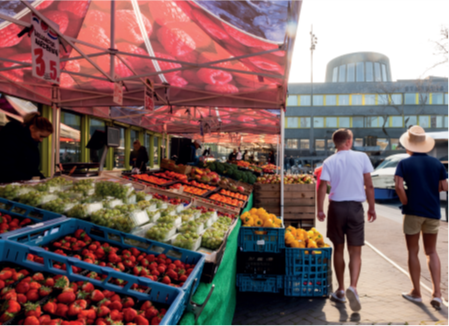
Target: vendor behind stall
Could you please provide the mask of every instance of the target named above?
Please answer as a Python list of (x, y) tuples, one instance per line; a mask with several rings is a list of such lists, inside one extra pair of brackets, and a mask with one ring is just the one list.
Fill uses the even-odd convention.
[(39, 170), (40, 160), (40, 154), (38, 146), (39, 143), (53, 133), (53, 127), (50, 121), (46, 117), (41, 117), (39, 112), (33, 112), (24, 116), (23, 123), (15, 120), (10, 121), (0, 132), (0, 183), (9, 183), (14, 181), (29, 180), (34, 177), (45, 178)]
[(140, 141), (136, 139), (133, 143), (133, 148), (135, 149), (131, 152), (130, 157), (130, 165), (134, 168), (138, 168), (142, 173), (146, 172), (146, 164), (148, 163), (149, 159), (147, 151), (145, 147), (141, 145)]

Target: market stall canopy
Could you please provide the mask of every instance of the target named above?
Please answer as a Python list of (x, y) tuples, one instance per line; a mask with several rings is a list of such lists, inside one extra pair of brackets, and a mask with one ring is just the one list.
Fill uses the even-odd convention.
[[(143, 1), (139, 0), (117, 1), (111, 7), (111, 1), (99, 0), (63, 1), (38, 0), (34, 1), (0, 1), (0, 92), (45, 104), (55, 103), (60, 107), (89, 111), (95, 108), (105, 115), (110, 116), (108, 108), (116, 105), (113, 101), (114, 83), (123, 83), (123, 109), (137, 107), (140, 114), (149, 113), (143, 108), (146, 83), (149, 79), (156, 94), (155, 100), (156, 106), (166, 106), (232, 107), (261, 109), (282, 107), (285, 103), (287, 84), (301, 1)], [(59, 92), (52, 90), (53, 85), (31, 76), (31, 40), (27, 33), (19, 38), (18, 33), (30, 26), (30, 10), (54, 29), (56, 23), (59, 28), (55, 31), (60, 40), (61, 74)]]
[(277, 135), (256, 134), (238, 133), (214, 133), (203, 136), (199, 135), (194, 135), (193, 139), (201, 140), (204, 143), (227, 144), (239, 145), (240, 144), (271, 144), (276, 145), (279, 141), (279, 136)]

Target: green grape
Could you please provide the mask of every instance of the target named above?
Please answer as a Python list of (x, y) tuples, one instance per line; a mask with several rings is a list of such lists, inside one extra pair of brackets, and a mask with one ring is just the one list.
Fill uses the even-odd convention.
[(93, 185), (91, 184), (75, 184), (70, 190), (73, 192), (77, 192), (82, 194), (83, 196), (87, 196), (91, 193), (93, 189)]
[(65, 186), (72, 185), (73, 183), (72, 181), (67, 179), (63, 177), (56, 177), (47, 181), (46, 184), (49, 186)]
[(222, 225), (230, 226), (232, 224), (232, 220), (230, 218), (226, 217), (223, 217), (223, 216), (218, 218), (217, 223), (224, 224)]
[(222, 244), (224, 239), (225, 231), (221, 230), (209, 229), (203, 234), (202, 241), (202, 242), (201, 246), (205, 248), (213, 250), (217, 250), (221, 245)]
[(163, 241), (167, 239), (169, 232), (173, 229), (174, 225), (169, 223), (161, 223), (154, 226), (148, 230), (147, 231), (145, 236), (146, 238), (158, 241)]
[(68, 217), (72, 217), (77, 218), (84, 219), (88, 218), (88, 215), (87, 210), (83, 204), (77, 204), (68, 211), (67, 214)]
[(40, 183), (33, 187), (33, 188), (38, 191), (44, 192), (48, 192), (50, 189), (50, 185), (47, 183)]
[(190, 250), (193, 250), (196, 242), (199, 238), (199, 235), (195, 233), (187, 232), (186, 233), (177, 235), (177, 236), (173, 243), (174, 246)]
[(158, 220), (157, 223), (174, 223), (178, 217), (173, 215), (168, 215), (162, 216), (162, 213), (161, 216)]
[(95, 193), (99, 196), (105, 197), (108, 196), (114, 197), (119, 199), (126, 200), (127, 196), (128, 196), (129, 188), (118, 183), (107, 181), (100, 181), (102, 182), (97, 182), (95, 185)]
[(198, 233), (198, 231), (202, 225), (202, 223), (197, 221), (189, 221), (182, 224), (178, 231), (181, 233), (185, 233), (187, 232), (194, 233)]
[(36, 207), (40, 205), (42, 196), (46, 193), (31, 191), (33, 192), (29, 192), (20, 196), (19, 197), (19, 202), (24, 204)]
[(173, 212), (176, 212), (176, 208), (174, 207), (169, 207), (160, 211), (161, 217), (170, 216), (168, 215), (173, 215)]
[(182, 222), (186, 222), (192, 219), (193, 218), (193, 214), (188, 215), (184, 214), (185, 215), (181, 215), (182, 221)]
[(20, 186), (18, 185), (13, 185), (9, 184), (4, 187), (1, 187), (0, 190), (0, 197), (12, 200), (18, 197), (18, 192), (20, 188)]
[(75, 199), (67, 198), (65, 199), (59, 198), (56, 199), (48, 202), (42, 205), (42, 208), (53, 212), (61, 214), (65, 212), (67, 205), (71, 204), (75, 204), (77, 202)]
[(138, 210), (138, 208), (136, 204), (126, 204), (122, 205), (119, 205), (114, 208), (120, 211), (120, 212), (124, 214), (133, 212)]

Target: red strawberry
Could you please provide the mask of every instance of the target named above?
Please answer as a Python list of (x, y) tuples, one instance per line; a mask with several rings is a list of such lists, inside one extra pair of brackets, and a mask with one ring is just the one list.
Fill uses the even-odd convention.
[(122, 299), (123, 308), (126, 308), (133, 307), (135, 303), (133, 299), (130, 297), (126, 297)]
[(117, 294), (115, 294), (111, 296), (110, 299), (112, 302), (117, 301), (121, 301), (121, 297)]
[(91, 309), (81, 311), (78, 315), (78, 319), (86, 318), (88, 320), (92, 320), (96, 319), (96, 313), (94, 309), (93, 308), (89, 308)]
[[(138, 45), (143, 44), (144, 40), (142, 33), (137, 22), (136, 15), (134, 10), (116, 10), (116, 23), (122, 27), (116, 30), (116, 37), (118, 41), (122, 40), (128, 42)], [(151, 22), (143, 15), (141, 15), (146, 34), (150, 37), (152, 33), (153, 28)]]
[(87, 307), (87, 302), (84, 300), (77, 300), (69, 306), (67, 314), (69, 316), (76, 316)]
[(58, 10), (61, 11), (65, 11), (69, 12), (74, 16), (78, 18), (82, 18), (84, 17), (89, 6), (89, 1), (87, 0), (81, 0), (76, 1), (69, 1), (71, 2), (64, 1), (58, 2)]
[(130, 322), (134, 321), (134, 320), (137, 315), (137, 311), (129, 307), (124, 309), (123, 310), (123, 320), (126, 322)]
[(138, 325), (149, 325), (149, 321), (144, 317), (140, 315), (138, 315), (134, 320), (134, 322)]
[(55, 314), (57, 309), (57, 304), (55, 303), (56, 302), (50, 301), (43, 306), (42, 310), (51, 314)]
[(110, 298), (115, 295), (115, 292), (107, 290), (103, 290), (103, 295), (104, 293), (105, 298)]
[(48, 295), (52, 292), (52, 289), (48, 287), (44, 286), (39, 289), (39, 295), (42, 297), (44, 297)]
[(17, 293), (23, 293), (21, 294), (27, 293), (30, 289), (30, 283), (23, 281), (22, 281), (18, 283), (15, 290), (16, 290)]
[(67, 318), (68, 306), (62, 303), (58, 303), (57, 305), (57, 309), (56, 310), (55, 315), (57, 315), (63, 318)]
[[(110, 46), (110, 38), (104, 29), (98, 26), (93, 25), (82, 29), (80, 32), (79, 39), (89, 41), (89, 42), (105, 49), (108, 49)], [(83, 52), (88, 53), (92, 53), (98, 51), (98, 50), (88, 46), (80, 45), (78, 46)], [(94, 68), (88, 63), (88, 67)]]
[(24, 306), (25, 310), (25, 315), (28, 316), (33, 316), (37, 317), (41, 316), (42, 313), (41, 308), (39, 304), (27, 303), (26, 302)]
[(165, 284), (170, 284), (171, 282), (170, 278), (168, 276), (164, 276), (161, 282)]
[(95, 325), (108, 325), (108, 324), (105, 319), (101, 318), (97, 318), (95, 321)]
[(149, 320), (150, 320), (154, 317), (158, 315), (159, 312), (158, 311), (155, 307), (151, 307), (147, 309), (146, 309), (145, 313), (145, 317)]
[(18, 44), (21, 40), (17, 35), (17, 34), (21, 32), (21, 28), (18, 25), (11, 23), (8, 26), (0, 30), (0, 48), (5, 48), (12, 47)]
[(187, 280), (188, 276), (184, 274), (180, 276), (179, 275), (178, 281), (181, 282), (185, 282)]
[(29, 290), (26, 294), (26, 298), (27, 296), (28, 301), (34, 301), (32, 302), (39, 300), (39, 294), (37, 289), (33, 289)]
[(92, 283), (88, 282), (84, 282), (82, 286), (81, 287), (82, 291), (88, 293), (90, 293), (94, 291), (94, 287)]
[(32, 278), (34, 281), (39, 282), (43, 281), (44, 279), (44, 277), (42, 273), (37, 273), (33, 275)]
[(151, 325), (159, 325), (162, 319), (159, 315), (154, 317), (153, 317), (151, 321)]
[(46, 279), (44, 283), (45, 286), (52, 287), (55, 285), (55, 282), (53, 278), (50, 277)]
[(76, 296), (72, 289), (64, 289), (62, 293), (58, 295), (57, 299), (59, 303), (69, 304), (75, 301), (76, 300)]
[(178, 274), (173, 270), (168, 270), (166, 274), (171, 280), (177, 280), (178, 278)]
[(238, 91), (239, 91), (237, 87), (231, 84), (227, 84), (223, 85), (206, 85), (206, 90), (218, 93), (227, 94), (238, 93)]
[(157, 38), (164, 48), (169, 54), (177, 57), (181, 57), (195, 50), (196, 46), (195, 42), (190, 35), (189, 36), (186, 32), (179, 28), (171, 28), (163, 27), (158, 30), (157, 34)]
[[(70, 282), (66, 276), (59, 275), (56, 277), (55, 276), (56, 281), (55, 282), (54, 287), (58, 289), (63, 289), (69, 286)], [(48, 285), (47, 283), (46, 285)]]
[(50, 315), (43, 315), (39, 317), (39, 323), (42, 325), (47, 325), (47, 323), (51, 321), (51, 319)]
[(109, 262), (116, 263), (120, 261), (120, 258), (114, 253), (110, 253), (108, 256), (108, 258)]
[(98, 302), (104, 299), (105, 297), (103, 293), (99, 290), (96, 289), (92, 292), (91, 297), (92, 301), (97, 302)]
[(13, 315), (17, 313), (21, 310), (21, 306), (20, 305), (17, 301), (13, 300), (8, 300), (3, 306), (4, 311), (9, 314)]
[(23, 304), (27, 302), (28, 300), (25, 294), (19, 293), (21, 294), (17, 294), (17, 302), (21, 304)]
[(0, 273), (0, 280), (4, 280), (5, 281), (11, 278), (13, 274), (14, 273), (10, 270), (3, 269)]
[(40, 289), (42, 285), (37, 282), (33, 281), (29, 283), (30, 287), (30, 289), (36, 289), (36, 290)]
[(136, 257), (140, 255), (140, 252), (137, 248), (133, 247), (131, 248), (130, 249), (130, 250), (132, 254), (132, 255)]
[(32, 220), (28, 218), (25, 219), (20, 222), (20, 226), (22, 227), (27, 225), (33, 222), (32, 221)]
[(69, 24), (69, 18), (66, 12), (53, 10), (52, 11), (48, 11), (44, 13), (44, 17), (45, 16), (59, 26), (59, 30), (61, 33), (65, 33)]
[(116, 310), (121, 311), (122, 309), (122, 303), (119, 301), (112, 301), (110, 305), (107, 307), (112, 310)]
[(150, 301), (146, 301), (142, 304), (141, 309), (142, 310), (146, 310), (152, 307), (153, 307), (152, 302)]
[(114, 321), (122, 321), (124, 317), (124, 314), (122, 313), (118, 310), (112, 310), (110, 314), (110, 318)]
[(26, 317), (23, 323), (23, 325), (40, 325), (39, 320), (37, 317), (33, 316), (28, 316), (30, 317)]
[(108, 315), (111, 311), (106, 305), (103, 305), (99, 306), (99, 307), (97, 311), (97, 317), (103, 317)]

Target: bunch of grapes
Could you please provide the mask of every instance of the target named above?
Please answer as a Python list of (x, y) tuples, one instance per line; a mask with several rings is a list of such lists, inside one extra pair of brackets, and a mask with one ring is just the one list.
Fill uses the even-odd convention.
[(205, 230), (207, 231), (203, 234), (201, 246), (205, 248), (213, 250), (217, 250), (221, 245), (223, 242), (225, 231), (221, 230), (217, 230), (210, 228), (212, 229)]
[(66, 199), (58, 198), (56, 199), (48, 202), (42, 205), (42, 208), (59, 214), (63, 214), (67, 209), (68, 207), (72, 208), (77, 201), (75, 199), (67, 198)]
[(65, 191), (63, 192), (58, 192), (57, 195), (59, 198), (64, 199), (80, 199), (83, 195), (82, 193), (73, 191)]
[(217, 230), (221, 230), (226, 232), (229, 228), (229, 226), (223, 224), (218, 222), (216, 222), (212, 224), (211, 227), (212, 228)]
[(118, 210), (123, 214), (128, 214), (138, 210), (138, 207), (134, 204), (125, 204), (123, 205), (119, 205), (114, 208)]
[(153, 204), (146, 200), (142, 200), (144, 201), (138, 201), (137, 203), (137, 207), (139, 207), (139, 209), (144, 210), (153, 205)]
[(201, 213), (201, 211), (200, 210), (192, 209), (189, 208), (189, 209), (184, 210), (179, 213), (182, 215), (192, 215), (196, 217), (199, 217)]
[(202, 226), (202, 223), (197, 221), (189, 221), (184, 223), (179, 227), (178, 231), (181, 233), (188, 233), (186, 232), (194, 233), (198, 234)]
[(138, 202), (143, 201), (147, 201), (151, 199), (152, 197), (151, 195), (146, 193), (143, 191), (138, 191), (140, 192), (136, 192), (136, 201)]
[(94, 193), (94, 189), (92, 184), (76, 184), (71, 188), (71, 192), (76, 192), (80, 193), (84, 196), (92, 195)]
[(9, 184), (3, 187), (0, 187), (0, 197), (7, 199), (12, 200), (18, 197), (18, 192), (20, 188), (20, 186), (18, 185), (13, 185)]
[(79, 180), (75, 183), (78, 185), (91, 185), (93, 188), (93, 180), (89, 179), (81, 179), (83, 180)]
[(39, 192), (33, 191), (19, 196), (19, 202), (24, 204), (36, 207), (40, 205), (42, 201), (42, 198), (45, 193), (43, 192)]
[(147, 231), (145, 237), (156, 241), (163, 241), (167, 240), (169, 233), (174, 227), (174, 225), (170, 223), (158, 223)]
[(66, 179), (63, 177), (56, 177), (47, 181), (46, 184), (52, 187), (59, 186), (69, 186), (73, 184), (74, 183), (70, 180)]
[(102, 182), (97, 182), (95, 185), (95, 191), (96, 195), (103, 197), (111, 196), (119, 199), (126, 200), (130, 188), (122, 185), (118, 183), (107, 181), (100, 181)]
[(116, 216), (113, 220), (114, 225), (112, 228), (123, 232), (128, 233), (135, 228), (135, 224), (133, 220), (130, 218), (129, 214), (122, 214), (118, 216)]
[(167, 208), (160, 211), (161, 217), (170, 216), (174, 216), (176, 213), (176, 208), (172, 206), (168, 207)]
[(37, 185), (33, 187), (36, 191), (47, 192), (50, 190), (50, 185), (47, 183), (41, 183), (37, 184)]
[(176, 238), (173, 242), (174, 246), (190, 250), (195, 250), (194, 246), (197, 240), (199, 239), (199, 235), (195, 233), (191, 232), (187, 232), (183, 234), (178, 234)]
[(86, 219), (89, 217), (88, 214), (87, 210), (84, 204), (78, 204), (73, 207), (67, 212), (67, 216), (70, 217), (78, 218), (82, 219)]
[(217, 223), (219, 223), (229, 227), (232, 223), (232, 220), (230, 218), (226, 217), (219, 217), (217, 221)]
[(182, 221), (182, 222), (186, 222), (191, 220), (195, 217), (194, 216), (193, 214), (183, 214), (181, 215)]
[(167, 207), (167, 205), (164, 201), (157, 199), (154, 198), (149, 201), (151, 204), (155, 204), (158, 209), (162, 209)]
[(155, 222), (160, 218), (160, 213), (158, 211), (154, 211), (146, 210), (147, 213), (150, 221)]
[(101, 201), (102, 202), (104, 207), (107, 208), (112, 209), (116, 207), (116, 206), (123, 205), (123, 201), (122, 200), (111, 197), (109, 197)]
[(178, 217), (174, 215), (162, 215), (161, 211), (161, 217), (159, 218), (157, 222), (160, 223), (167, 223), (174, 224)]

